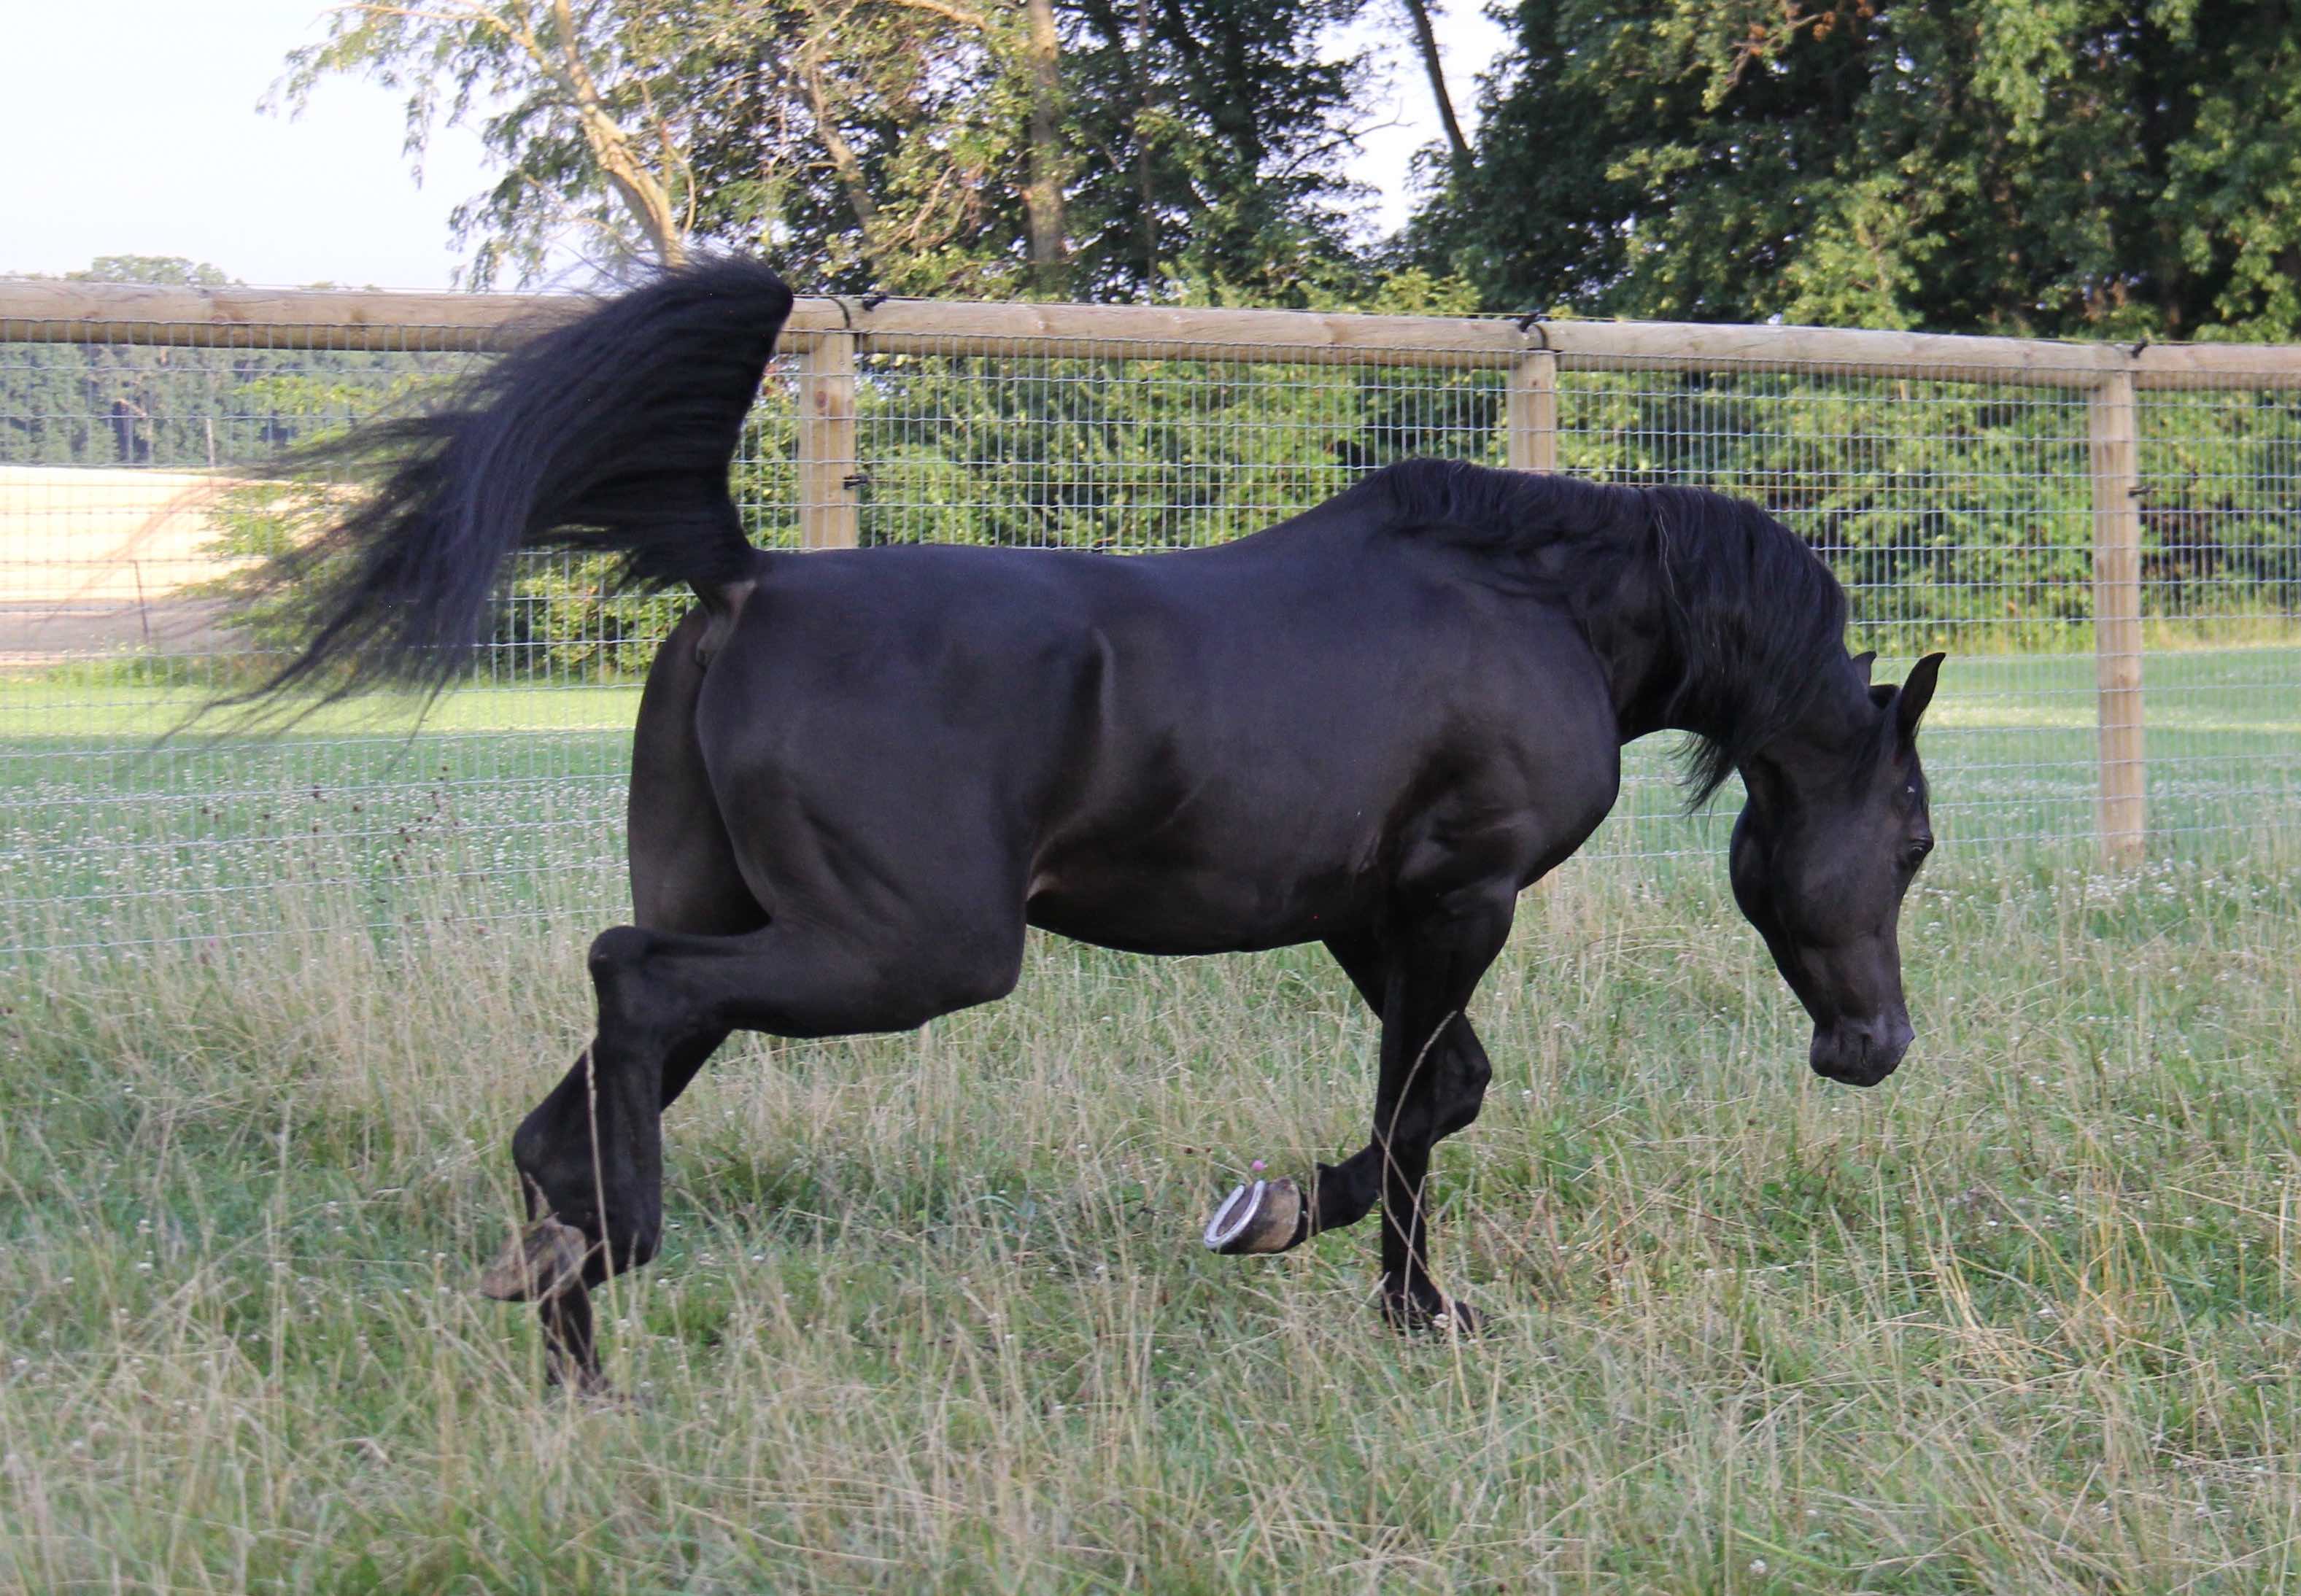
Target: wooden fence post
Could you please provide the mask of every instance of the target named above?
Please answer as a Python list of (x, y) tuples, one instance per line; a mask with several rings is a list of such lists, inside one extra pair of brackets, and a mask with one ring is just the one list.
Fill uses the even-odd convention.
[(1546, 349), (1526, 354), (1512, 368), (1505, 402), (1505, 464), (1510, 469), (1551, 472), (1558, 470), (1558, 355)]
[(2098, 833), (2107, 862), (2121, 867), (2139, 864), (2145, 851), (2144, 736), (2140, 599), (2138, 422), (2133, 376), (2129, 371), (2108, 372), (2088, 397), (2094, 564), (2094, 597), (2099, 748)]
[(800, 543), (807, 549), (850, 548), (858, 546), (859, 528), (858, 497), (849, 480), (858, 472), (856, 335), (842, 331), (813, 334), (801, 357), (798, 390), (798, 489)]

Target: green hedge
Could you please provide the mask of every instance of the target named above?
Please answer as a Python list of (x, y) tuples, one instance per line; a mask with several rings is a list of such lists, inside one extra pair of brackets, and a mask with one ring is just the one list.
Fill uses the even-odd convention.
[[(1503, 379), (1500, 372), (1143, 361), (880, 356), (865, 361), (858, 382), (861, 532), (866, 544), (917, 541), (1142, 550), (1208, 544), (1247, 533), (1336, 493), (1372, 466), (1424, 453), (1500, 464)], [(2062, 648), (2089, 644), (2092, 513), (2085, 404), (2079, 394), (1903, 380), (1624, 371), (1569, 373), (1561, 381), (1560, 466), (1609, 480), (1696, 483), (1764, 502), (1822, 553), (1847, 582), (1862, 643), (1904, 654), (1924, 647)], [(2282, 395), (2222, 392), (2144, 402), (2145, 613), (2163, 620), (2289, 622), (2301, 607), (2301, 535), (2292, 509), (2301, 473), (2301, 407)], [(612, 596), (597, 562), (540, 556), (522, 562), (484, 670), (499, 674), (611, 681), (638, 673), (684, 598)], [(793, 393), (779, 378), (756, 411), (732, 481), (758, 542), (789, 547), (796, 539)], [(284, 490), (263, 488), (235, 499), (222, 547), (256, 554), (295, 534)], [(277, 616), (247, 616), (251, 641), (277, 643)]]

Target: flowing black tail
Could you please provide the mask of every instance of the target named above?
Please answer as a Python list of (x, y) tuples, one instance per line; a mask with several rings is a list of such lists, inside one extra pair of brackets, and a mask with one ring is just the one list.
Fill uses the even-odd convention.
[(706, 590), (746, 575), (753, 556), (728, 489), (729, 465), (793, 296), (775, 274), (754, 262), (722, 258), (682, 267), (522, 343), (463, 383), (429, 414), (375, 424), (306, 460), (371, 476), (373, 489), (324, 534), (273, 560), (247, 584), (247, 603), (295, 615), (301, 638), (297, 654), (243, 701), (273, 702), (305, 688), (329, 700), (376, 684), (441, 688), (489, 632), (502, 566), (516, 548), (553, 547), (618, 556), (617, 583), (648, 589), (684, 582)]

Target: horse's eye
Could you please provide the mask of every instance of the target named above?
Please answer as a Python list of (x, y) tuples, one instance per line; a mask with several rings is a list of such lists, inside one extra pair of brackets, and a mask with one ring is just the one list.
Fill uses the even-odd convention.
[(1935, 840), (1930, 836), (1915, 839), (1904, 849), (1904, 863), (1908, 869), (1914, 870), (1921, 864), (1933, 848)]

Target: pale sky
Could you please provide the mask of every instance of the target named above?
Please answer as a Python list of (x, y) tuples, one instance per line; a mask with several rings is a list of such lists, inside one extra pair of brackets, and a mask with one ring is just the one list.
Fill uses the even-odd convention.
[[(0, 116), (0, 273), (72, 272), (101, 255), (187, 255), (255, 285), (293, 285), (321, 281), (414, 288), (446, 288), (459, 258), (449, 247), (446, 217), (456, 204), (486, 189), (492, 174), (476, 138), (463, 129), (436, 129), (420, 188), (404, 158), (401, 97), (352, 79), (324, 82), (299, 119), (255, 109), (289, 49), (319, 38), (326, 8), (312, 0), (119, 0), (96, 7), (0, 0), (10, 72)], [(1369, 132), (1355, 171), (1384, 194), (1376, 217), (1386, 230), (1406, 215), (1408, 159), (1437, 129), (1421, 67), (1405, 50), (1386, 43), (1390, 81), (1378, 113), (1402, 124)], [(1473, 116), (1477, 81), (1501, 48), (1502, 30), (1481, 13), (1482, 0), (1452, 0), (1437, 22), (1458, 113)], [(1358, 38), (1402, 39), (1405, 22), (1393, 12), (1355, 30)]]

